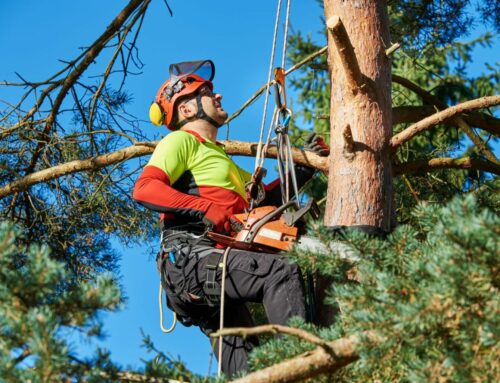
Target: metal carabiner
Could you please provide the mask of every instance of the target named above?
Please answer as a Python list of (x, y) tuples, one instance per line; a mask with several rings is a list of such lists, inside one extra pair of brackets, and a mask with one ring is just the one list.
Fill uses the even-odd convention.
[(287, 108), (286, 98), (285, 79), (285, 70), (281, 67), (276, 67), (274, 70), (275, 79), (274, 80), (275, 100), (278, 110), (282, 110)]
[(280, 113), (283, 119), (282, 124), (284, 126), (287, 128), (290, 122), (292, 114), (293, 114), (291, 110), (287, 108), (283, 108)]
[(279, 120), (277, 124), (276, 123), (275, 132), (278, 133), (287, 134), (288, 130), (288, 126), (291, 120), (292, 112), (290, 109), (286, 108), (279, 110)]

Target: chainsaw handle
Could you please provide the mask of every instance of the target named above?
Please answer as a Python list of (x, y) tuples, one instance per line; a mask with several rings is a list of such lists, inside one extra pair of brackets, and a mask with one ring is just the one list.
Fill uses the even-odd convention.
[(275, 210), (269, 213), (265, 216), (258, 220), (250, 229), (244, 241), (248, 243), (251, 243), (262, 226), (263, 226), (273, 218), (281, 213), (288, 208), (297, 204), (293, 201), (290, 201), (285, 204), (279, 207)]

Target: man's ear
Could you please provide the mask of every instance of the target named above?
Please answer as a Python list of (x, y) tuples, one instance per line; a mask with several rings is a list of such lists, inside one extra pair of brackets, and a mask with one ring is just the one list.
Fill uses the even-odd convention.
[(191, 102), (183, 102), (185, 103), (181, 103), (178, 107), (178, 116), (187, 119), (189, 119), (195, 116), (196, 112), (196, 110), (194, 106)]

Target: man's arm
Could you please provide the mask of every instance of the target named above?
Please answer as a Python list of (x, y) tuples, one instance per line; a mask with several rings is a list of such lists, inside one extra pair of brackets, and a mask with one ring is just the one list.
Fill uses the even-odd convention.
[[(262, 206), (266, 206), (270, 205), (274, 206), (278, 206), (282, 205), (282, 195), (280, 179), (278, 178), (269, 184), (264, 186), (266, 193), (266, 198), (259, 204)], [(330, 148), (326, 144), (322, 138), (322, 137), (313, 132), (312, 132), (305, 138), (304, 149), (321, 156), (328, 156), (330, 152)], [(296, 165), (295, 170), (297, 185), (299, 190), (312, 178), (315, 172), (315, 169), (304, 166)]]
[(176, 190), (172, 185), (188, 168), (189, 157), (195, 149), (193, 142), (188, 136), (174, 132), (161, 141), (155, 150), (151, 159), (136, 182), (133, 193), (133, 199), (149, 209), (163, 213), (169, 213), (189, 218), (189, 220), (200, 221), (215, 227), (216, 231), (224, 231), (230, 213), (224, 208), (204, 198), (187, 194)]
[(140, 176), (136, 182), (133, 193), (133, 199), (140, 203), (149, 209), (163, 213), (171, 213), (190, 216), (201, 220), (212, 203), (202, 198), (186, 194), (178, 191), (170, 185), (170, 178), (164, 171), (152, 165), (148, 165), (144, 169)]
[[(264, 186), (266, 192), (266, 196), (259, 206), (278, 206), (282, 205), (282, 198), (281, 183), (279, 178)], [(314, 174), (315, 170), (307, 167), (298, 165), (299, 166), (295, 166), (295, 175), (296, 173), (297, 186), (299, 190), (311, 179)]]

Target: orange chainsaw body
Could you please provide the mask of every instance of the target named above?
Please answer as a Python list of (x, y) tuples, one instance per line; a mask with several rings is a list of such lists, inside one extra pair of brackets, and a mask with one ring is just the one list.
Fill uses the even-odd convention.
[(215, 241), (224, 245), (247, 250), (252, 250), (272, 252), (290, 250), (297, 240), (298, 232), (298, 228), (294, 226), (290, 226), (286, 224), (282, 214), (278, 214), (273, 218), (273, 213), (277, 212), (277, 208), (273, 206), (264, 206), (253, 209), (251, 212), (234, 215), (234, 218), (238, 220), (238, 224), (241, 224), (242, 228), (231, 236), (227, 236), (222, 234), (211, 232), (207, 235)]

